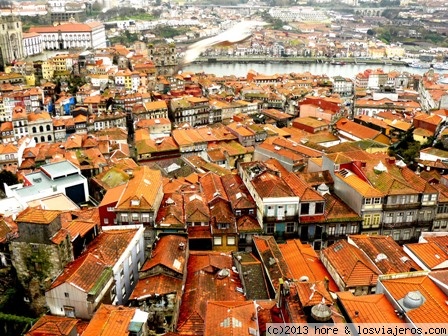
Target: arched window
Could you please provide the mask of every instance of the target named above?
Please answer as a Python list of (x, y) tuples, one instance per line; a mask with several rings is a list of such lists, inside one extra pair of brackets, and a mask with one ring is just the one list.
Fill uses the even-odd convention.
[(43, 136), (40, 137), (41, 141), (41, 142), (45, 142), (45, 137)]
[(42, 125), (40, 126), (39, 127), (39, 131), (42, 132), (44, 131), (44, 129)]
[(47, 137), (48, 141), (52, 141), (52, 136), (51, 135), (47, 135), (49, 136)]
[(37, 143), (38, 142), (38, 138), (36, 137), (34, 137), (34, 141)]
[(37, 132), (37, 130), (35, 126), (32, 127), (32, 132), (35, 133)]
[(50, 125), (47, 125), (46, 128), (47, 131), (50, 131), (51, 129)]

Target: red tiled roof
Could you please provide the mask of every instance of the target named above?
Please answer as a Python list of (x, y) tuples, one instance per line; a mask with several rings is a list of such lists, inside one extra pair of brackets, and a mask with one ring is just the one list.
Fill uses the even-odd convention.
[(343, 289), (361, 286), (373, 286), (377, 283), (378, 277), (381, 273), (379, 269), (370, 261), (364, 253), (354, 246), (344, 240), (340, 240), (321, 251), (321, 256), (327, 260), (338, 274), (344, 283), (346, 288)]
[(417, 271), (422, 269), (412, 260), (411, 260), (403, 250), (403, 248), (396, 243), (391, 236), (379, 236), (357, 235), (350, 235), (349, 240), (353, 241), (355, 245), (365, 253), (373, 261), (383, 274), (409, 272), (413, 270)]
[(448, 253), (433, 242), (424, 243), (406, 244), (405, 248), (410, 250), (419, 260), (422, 263), (430, 270), (437, 269), (448, 268)]
[[(153, 250), (151, 257), (145, 262), (140, 271), (145, 271), (149, 270), (155, 266), (162, 265), (180, 274), (183, 273), (186, 260), (186, 252), (187, 238), (183, 236), (175, 235), (167, 235), (161, 237), (159, 241), (157, 241), (156, 246)], [(179, 248), (182, 244), (183, 249)]]
[(181, 333), (197, 334), (198, 333), (202, 334), (204, 330), (204, 323), (206, 315), (207, 301), (245, 301), (243, 294), (236, 290), (243, 287), (238, 276), (230, 270), (229, 275), (223, 278), (217, 278), (217, 272), (222, 269), (231, 269), (233, 263), (231, 254), (227, 253), (207, 252), (198, 252), (194, 251), (190, 253), (187, 268), (187, 277), (184, 292), (182, 298), (178, 321), (177, 330)]
[[(54, 289), (64, 283), (67, 283), (87, 293), (94, 287), (100, 277), (109, 267), (103, 263), (102, 260), (93, 254), (87, 253), (69, 264), (65, 267), (63, 273), (59, 275), (51, 285), (50, 289)], [(112, 277), (112, 272), (109, 276)]]
[(129, 307), (108, 305), (102, 304), (96, 312), (82, 335), (85, 336), (129, 336), (129, 324), (134, 316), (137, 308)]
[(25, 335), (26, 336), (65, 336), (72, 335), (73, 331), (80, 320), (66, 317), (58, 316), (44, 315), (39, 319)]
[(390, 303), (385, 294), (375, 294), (358, 296), (354, 296), (350, 291), (336, 293), (342, 305), (350, 319), (348, 322), (357, 323), (387, 323), (402, 324), (406, 323), (402, 319), (398, 317), (394, 306)]
[(417, 291), (424, 297), (424, 302), (417, 308), (409, 310), (406, 313), (413, 323), (446, 323), (448, 320), (448, 307), (446, 303), (448, 296), (431, 280), (429, 276), (423, 275), (425, 276), (416, 276), (404, 278), (388, 279), (381, 280), (381, 283), (394, 299), (400, 303), (400, 300), (404, 298), (408, 293)]
[(305, 275), (309, 280), (309, 282), (317, 282), (327, 280), (328, 282), (328, 289), (333, 292), (338, 291), (338, 287), (322, 263), (311, 245), (301, 243), (297, 238), (293, 240), (287, 240), (285, 244), (280, 244), (278, 245), (287, 264), (290, 270), (294, 280), (298, 280)]
[(207, 309), (205, 321), (204, 336), (227, 335), (249, 335), (249, 328), (253, 329), (257, 332), (258, 328), (257, 319), (253, 318), (256, 314), (256, 310), (254, 301), (241, 302), (239, 301), (209, 301), (207, 305)]
[(129, 299), (130, 300), (143, 300), (148, 297), (153, 297), (173, 293), (180, 292), (182, 288), (182, 279), (175, 278), (164, 274), (158, 274), (160, 275), (151, 276), (147, 278), (141, 279), (138, 281)]

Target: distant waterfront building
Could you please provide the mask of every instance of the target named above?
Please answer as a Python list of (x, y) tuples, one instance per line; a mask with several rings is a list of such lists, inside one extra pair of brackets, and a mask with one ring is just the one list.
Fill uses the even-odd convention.
[(77, 2), (61, 0), (51, 0), (47, 2), (48, 7), (48, 11), (50, 14), (52, 23), (57, 23), (69, 21), (71, 18), (79, 22), (83, 22), (86, 18), (86, 4), (83, 2)]
[(269, 10), (269, 14), (274, 18), (279, 19), (286, 22), (309, 21), (324, 21), (329, 20), (327, 16), (323, 11), (317, 10), (311, 7), (296, 7), (286, 8), (278, 7), (274, 7)]
[(33, 27), (30, 28), (30, 33), (37, 33), (40, 35), (43, 45), (43, 50), (57, 50), (99, 48), (106, 47), (106, 38), (104, 25), (100, 22), (79, 23), (75, 22), (71, 22), (62, 24), (55, 26)]

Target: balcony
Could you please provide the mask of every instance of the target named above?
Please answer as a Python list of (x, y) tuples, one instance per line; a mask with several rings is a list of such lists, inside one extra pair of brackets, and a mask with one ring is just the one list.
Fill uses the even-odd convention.
[(433, 223), (433, 220), (414, 220), (416, 221), (404, 222), (403, 222), (384, 223), (383, 226), (384, 229), (389, 228), (394, 228), (399, 229), (403, 228), (420, 227), (431, 227)]
[(418, 209), (421, 207), (421, 203), (420, 202), (416, 202), (414, 203), (396, 204), (383, 204), (383, 210), (387, 211), (394, 210), (401, 210)]
[(275, 215), (273, 216), (264, 216), (263, 218), (263, 222), (266, 223), (289, 222), (297, 222), (298, 220), (298, 219), (297, 215), (291, 216), (279, 216)]

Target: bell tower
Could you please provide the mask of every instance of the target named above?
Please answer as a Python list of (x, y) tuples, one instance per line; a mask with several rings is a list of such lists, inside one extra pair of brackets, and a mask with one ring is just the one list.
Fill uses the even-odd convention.
[(18, 16), (10, 15), (12, 16), (4, 16), (0, 17), (0, 71), (4, 70), (5, 65), (10, 64), (15, 61), (23, 58), (22, 31), (22, 24)]

